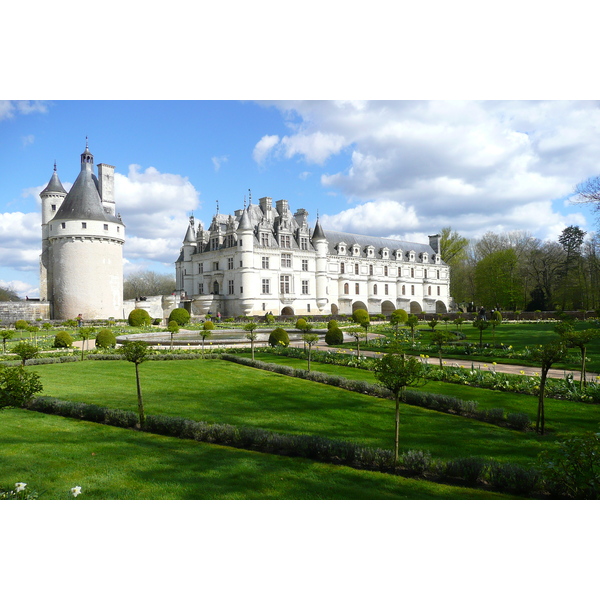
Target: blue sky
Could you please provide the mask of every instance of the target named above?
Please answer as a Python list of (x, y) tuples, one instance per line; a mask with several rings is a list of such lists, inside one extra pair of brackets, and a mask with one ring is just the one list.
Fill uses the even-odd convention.
[(171, 273), (191, 213), (208, 227), (218, 200), (220, 212), (228, 214), (242, 207), (250, 188), (254, 203), (262, 196), (288, 200), (292, 209), (307, 208), (313, 225), (318, 211), (325, 228), (422, 241), (446, 225), (475, 240), (487, 231), (525, 230), (542, 239), (555, 239), (565, 226), (574, 224), (592, 232), (596, 226), (590, 209), (568, 202), (576, 183), (599, 172), (596, 159), (600, 154), (600, 105), (594, 101), (367, 101), (345, 102), (315, 101), (62, 101), (5, 101), (0, 104), (0, 280), (24, 295), (35, 296), (38, 284), (39, 226), (39, 191), (48, 183), (56, 159), (59, 177), (67, 189), (79, 173), (79, 158), (87, 139), (96, 163), (105, 162), (116, 166), (116, 203), (126, 225), (125, 274), (142, 268)]

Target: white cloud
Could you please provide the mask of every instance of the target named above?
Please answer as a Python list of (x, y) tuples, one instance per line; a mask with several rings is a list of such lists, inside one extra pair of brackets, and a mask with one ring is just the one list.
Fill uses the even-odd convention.
[(24, 282), (20, 280), (6, 280), (0, 279), (0, 287), (1, 287), (13, 290), (16, 293), (22, 298), (28, 297), (32, 298), (37, 297), (39, 292), (39, 288), (31, 285), (30, 283)]
[(35, 136), (31, 134), (30, 134), (26, 136), (22, 136), (21, 140), (23, 148), (24, 147), (33, 144), (35, 140)]
[(47, 112), (47, 103), (40, 101), (14, 101), (0, 100), (0, 121), (6, 119), (14, 118), (16, 116), (20, 114), (25, 115), (35, 112), (39, 112), (43, 113)]
[(271, 152), (275, 146), (279, 143), (279, 135), (264, 135), (261, 139), (255, 146), (252, 154), (253, 158), (258, 164), (262, 164)]
[(211, 158), (215, 172), (219, 171), (222, 164), (227, 162), (228, 161), (228, 157), (229, 156), (226, 155), (218, 157), (215, 156)]

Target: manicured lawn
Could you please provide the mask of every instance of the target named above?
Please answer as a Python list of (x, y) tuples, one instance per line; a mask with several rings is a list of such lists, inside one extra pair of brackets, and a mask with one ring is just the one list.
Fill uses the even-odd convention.
[[(307, 381), (270, 373), (219, 360), (192, 360), (184, 361), (146, 362), (140, 368), (147, 414), (164, 414), (200, 420), (263, 428), (286, 433), (318, 435), (386, 448), (393, 448), (393, 402)], [(457, 416), (438, 413), (417, 407), (402, 405), (401, 413), (400, 448), (428, 450), (436, 458), (450, 459), (460, 456), (483, 456), (530, 465), (541, 450), (553, 445), (554, 435), (541, 437), (534, 434), (515, 431)], [(135, 410), (136, 404), (134, 366), (125, 362), (87, 361), (83, 362), (31, 367), (41, 374), (45, 394), (63, 399), (89, 402), (108, 407)], [(590, 407), (597, 411), (590, 417), (594, 427), (599, 422), (597, 407)], [(549, 408), (548, 421), (552, 419)]]
[(1, 464), (0, 487), (13, 487), (15, 482), (26, 482), (29, 488), (42, 493), (40, 499), (72, 499), (68, 491), (77, 484), (83, 488), (77, 500), (94, 499), (415, 499), (509, 499), (507, 495), (431, 483), (337, 466), (216, 446), (122, 429), (17, 409), (0, 411)]
[[(478, 388), (457, 384), (432, 381), (428, 381), (426, 385), (419, 389), (433, 393), (452, 396), (465, 400), (478, 402), (480, 408), (504, 408), (505, 412), (526, 413), (534, 422), (536, 418), (538, 399), (533, 396)], [(600, 405), (596, 405), (553, 399), (545, 399), (545, 408), (548, 433), (576, 433), (594, 431), (600, 421)], [(334, 374), (350, 379), (362, 380), (372, 383), (377, 383), (374, 373), (363, 369), (311, 362), (311, 370)], [(261, 353), (255, 355), (258, 359), (299, 369), (306, 369), (306, 360), (276, 355)], [(241, 355), (250, 357), (250, 353)]]

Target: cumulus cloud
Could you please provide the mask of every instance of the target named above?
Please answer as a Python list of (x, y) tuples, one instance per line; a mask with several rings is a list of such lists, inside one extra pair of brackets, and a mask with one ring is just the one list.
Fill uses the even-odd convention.
[(261, 139), (255, 146), (252, 154), (253, 158), (258, 164), (262, 164), (271, 152), (275, 146), (279, 143), (279, 135), (264, 135)]
[(222, 164), (227, 162), (228, 161), (228, 157), (229, 156), (226, 155), (218, 157), (215, 156), (211, 158), (215, 172), (219, 171)]
[[(596, 157), (600, 154), (600, 110), (596, 102), (530, 101), (469, 101), (293, 102), (275, 103), (285, 117), (290, 134), (274, 140), (268, 149), (276, 159), (282, 160), (299, 157), (321, 166), (333, 155), (346, 151), (349, 161), (336, 160), (336, 170), (319, 173), (322, 186), (345, 197), (356, 206), (327, 216), (330, 228), (353, 230), (366, 224), (373, 235), (387, 235), (391, 228), (390, 223), (401, 223), (400, 217), (410, 217), (404, 222), (418, 228), (425, 222), (429, 231), (449, 225), (465, 234), (467, 230), (485, 233), (484, 228), (531, 229), (533, 234), (542, 238), (555, 234), (560, 224), (575, 224), (585, 218), (574, 210), (568, 215), (559, 200), (571, 194), (576, 183), (598, 172)], [(375, 214), (377, 207), (384, 207), (391, 217), (387, 219)]]
[(30, 134), (26, 136), (22, 136), (21, 140), (23, 148), (24, 147), (33, 144), (35, 140), (35, 136), (31, 134)]
[(35, 112), (39, 112), (43, 113), (47, 112), (47, 103), (40, 101), (14, 101), (0, 100), (0, 120), (13, 118), (20, 114), (25, 115)]

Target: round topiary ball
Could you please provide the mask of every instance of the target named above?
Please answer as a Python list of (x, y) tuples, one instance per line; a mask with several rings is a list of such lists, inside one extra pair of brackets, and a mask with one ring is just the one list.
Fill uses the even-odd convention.
[(304, 318), (301, 317), (296, 321), (295, 328), (299, 330), (303, 330), (306, 328), (307, 322)]
[(204, 322), (203, 327), (204, 330), (214, 330), (215, 328), (215, 323), (209, 320)]
[(97, 333), (95, 341), (95, 346), (102, 348), (114, 348), (116, 345), (116, 338), (113, 332), (109, 329), (102, 329)]
[(171, 313), (168, 319), (168, 322), (173, 321), (177, 322), (179, 326), (183, 326), (190, 322), (190, 315), (188, 311), (184, 308), (175, 308)]
[(371, 322), (370, 321), (369, 313), (366, 310), (362, 309), (358, 309), (353, 312), (352, 317), (354, 322), (358, 324), (367, 323)]
[(53, 346), (56, 348), (67, 348), (72, 346), (73, 339), (69, 333), (65, 331), (61, 331), (55, 336)]
[(343, 332), (337, 327), (333, 327), (327, 330), (325, 337), (325, 341), (329, 346), (335, 345), (339, 345), (343, 343)]
[(338, 321), (333, 319), (329, 321), (327, 327), (328, 330), (338, 328), (339, 326)]
[(288, 333), (281, 327), (277, 327), (270, 334), (268, 342), (270, 346), (274, 347), (279, 346), (288, 347), (290, 342)]
[(128, 317), (128, 322), (130, 326), (137, 327), (146, 326), (150, 325), (152, 320), (148, 312), (144, 309), (139, 309), (139, 308), (131, 311)]
[(20, 319), (15, 322), (14, 326), (16, 330), (26, 330), (29, 325), (29, 323), (25, 320)]

